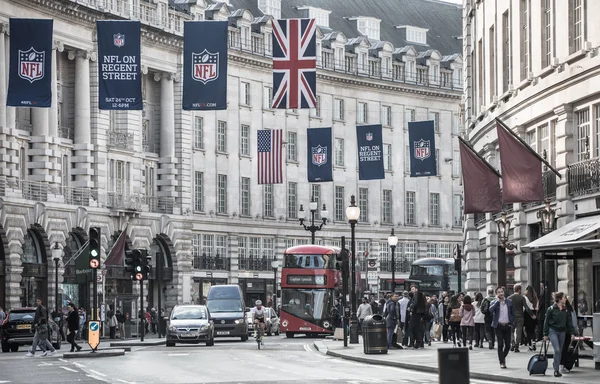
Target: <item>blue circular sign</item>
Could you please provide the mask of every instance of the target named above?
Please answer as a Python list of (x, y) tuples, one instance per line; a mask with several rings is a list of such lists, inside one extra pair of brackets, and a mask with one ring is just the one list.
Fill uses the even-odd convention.
[(90, 325), (90, 330), (93, 331), (98, 331), (99, 327), (99, 323), (97, 322), (91, 322)]

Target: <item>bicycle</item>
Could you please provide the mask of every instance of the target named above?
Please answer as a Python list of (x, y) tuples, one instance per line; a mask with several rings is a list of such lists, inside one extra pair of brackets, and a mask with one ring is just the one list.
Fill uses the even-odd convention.
[(262, 328), (261, 329), (260, 324), (261, 323), (257, 322), (255, 324), (254, 336), (257, 343), (258, 348), (260, 351), (262, 345), (264, 346), (263, 340), (264, 332)]

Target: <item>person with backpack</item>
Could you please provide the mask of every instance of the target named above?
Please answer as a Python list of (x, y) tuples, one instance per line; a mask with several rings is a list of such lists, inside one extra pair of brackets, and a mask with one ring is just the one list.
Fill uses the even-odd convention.
[(472, 350), (473, 335), (475, 326), (474, 318), (475, 314), (475, 310), (472, 304), (471, 296), (466, 295), (463, 300), (463, 303), (460, 308), (459, 314), (461, 319), (460, 325), (461, 325), (463, 345), (466, 347), (467, 345), (467, 339), (469, 342), (469, 350)]
[(461, 347), (459, 332), (461, 320), (460, 313), (460, 305), (458, 301), (458, 295), (453, 295), (450, 299), (449, 305), (446, 310), (446, 321), (449, 326), (450, 330), (450, 334), (453, 342), (453, 346), (456, 347), (457, 345), (457, 337), (458, 339), (458, 347)]
[(493, 326), (492, 328), (493, 316), (489, 309), (491, 304), (495, 299), (494, 294), (494, 290), (492, 287), (488, 287), (487, 292), (487, 296), (482, 302), (481, 311), (484, 316), (485, 330), (486, 337), (488, 341), (490, 350), (494, 349), (495, 341), (495, 332)]

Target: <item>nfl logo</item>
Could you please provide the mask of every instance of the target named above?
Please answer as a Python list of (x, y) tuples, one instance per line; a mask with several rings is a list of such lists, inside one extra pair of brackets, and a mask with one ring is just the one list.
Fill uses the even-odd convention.
[(420, 160), (424, 160), (430, 157), (430, 141), (428, 140), (426, 141), (422, 139), (421, 140), (414, 142), (415, 147), (414, 150), (414, 156), (415, 158)]
[(25, 51), (19, 50), (18, 71), (19, 76), (23, 79), (27, 80), (31, 83), (44, 77), (45, 51), (40, 52), (36, 51), (32, 46), (29, 50)]
[(125, 35), (123, 34), (118, 33), (118, 34), (113, 35), (113, 41), (115, 46), (117, 47), (121, 47), (125, 45)]
[(200, 82), (204, 84), (217, 79), (219, 75), (218, 71), (219, 63), (219, 53), (211, 53), (206, 50), (198, 54), (196, 53), (192, 53), (192, 79)]
[(320, 167), (321, 166), (327, 163), (327, 146), (323, 147), (319, 145), (320, 146), (314, 147), (312, 147), (312, 164), (313, 164)]
[(369, 133), (366, 134), (366, 140), (368, 141), (372, 141), (373, 139), (373, 134), (369, 132)]

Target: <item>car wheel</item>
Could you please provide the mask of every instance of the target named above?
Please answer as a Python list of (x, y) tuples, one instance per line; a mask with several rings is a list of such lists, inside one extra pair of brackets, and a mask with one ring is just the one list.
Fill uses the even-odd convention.
[(242, 342), (246, 342), (248, 339), (248, 335), (244, 335), (246, 336), (242, 336), (241, 339)]
[(19, 348), (19, 345), (15, 344), (11, 345), (10, 346), (10, 350), (13, 352), (18, 352)]
[(286, 332), (286, 338), (294, 338), (294, 334), (291, 332)]
[(2, 352), (7, 353), (10, 351), (10, 346), (6, 343), (2, 343), (1, 346)]

